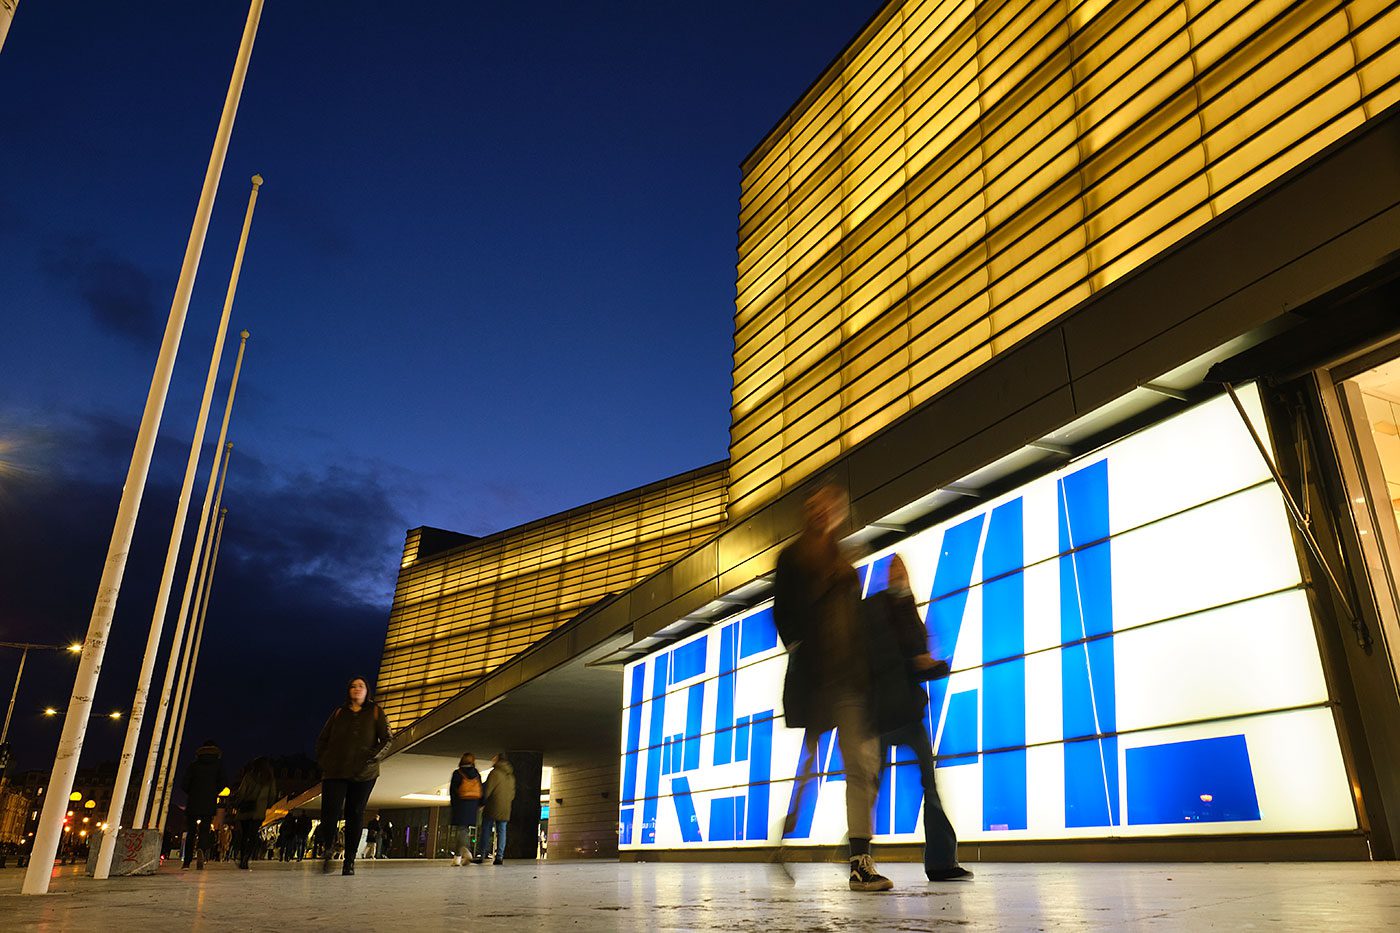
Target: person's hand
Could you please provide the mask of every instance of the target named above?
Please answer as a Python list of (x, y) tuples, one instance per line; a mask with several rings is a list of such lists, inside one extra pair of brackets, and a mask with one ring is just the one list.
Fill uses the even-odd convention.
[(934, 668), (937, 663), (929, 653), (924, 653), (915, 657), (913, 662), (916, 670), (923, 671), (928, 671)]

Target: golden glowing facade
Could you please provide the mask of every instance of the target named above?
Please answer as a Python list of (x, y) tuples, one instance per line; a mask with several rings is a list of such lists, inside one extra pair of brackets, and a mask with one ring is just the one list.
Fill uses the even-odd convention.
[(736, 518), (750, 513), (946, 387), (1228, 210), (1400, 98), (1400, 7), (1393, 3), (1211, 0), (891, 0), (744, 163), (740, 216), (732, 411), (729, 511)]
[(722, 462), (501, 532), (439, 551), (424, 547), (425, 529), (409, 531), (394, 596), (377, 686), (377, 697), (396, 727), (406, 726), (605, 597), (623, 592), (715, 534), (725, 519), (727, 472)]

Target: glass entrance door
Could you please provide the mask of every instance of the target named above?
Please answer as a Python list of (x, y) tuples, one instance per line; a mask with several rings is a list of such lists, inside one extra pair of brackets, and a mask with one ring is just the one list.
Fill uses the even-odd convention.
[(1334, 381), (1337, 407), (1329, 413), (1338, 445), (1345, 488), (1382, 629), (1387, 634), (1381, 642), (1392, 654), (1392, 675), (1395, 671), (1400, 639), (1394, 637), (1400, 627), (1400, 507), (1400, 346), (1394, 347), (1394, 355), (1382, 362), (1368, 361), (1370, 367)]
[[(1361, 409), (1356, 413), (1364, 423), (1364, 432), (1371, 438), (1367, 453), (1374, 452), (1374, 457), (1363, 457), (1363, 470), (1370, 473), (1372, 491), (1389, 506), (1388, 514), (1393, 523), (1400, 514), (1400, 360), (1393, 360), (1348, 380), (1354, 389), (1348, 393), (1349, 407)], [(1387, 511), (1383, 506), (1379, 511)]]

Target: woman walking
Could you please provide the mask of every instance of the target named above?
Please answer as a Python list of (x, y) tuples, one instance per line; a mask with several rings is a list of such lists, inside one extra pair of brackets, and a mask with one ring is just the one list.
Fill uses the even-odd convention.
[(453, 866), (471, 863), (476, 842), (471, 838), (477, 826), (479, 808), (483, 793), (483, 788), (480, 773), (475, 767), (475, 755), (469, 752), (462, 755), (458, 768), (453, 771), (450, 779), (449, 792), (451, 803), (451, 816), (450, 823), (453, 828)]
[(268, 808), (277, 798), (276, 778), (271, 763), (266, 757), (259, 757), (251, 762), (245, 769), (243, 777), (234, 795), (240, 827), (239, 869), (246, 870), (250, 868), (249, 861), (261, 842), (259, 832)]
[(356, 676), (348, 682), (346, 701), (332, 713), (319, 735), (316, 745), (316, 756), (323, 775), (321, 829), (325, 855), (321, 869), (326, 873), (333, 871), (331, 853), (339, 820), (345, 819), (343, 875), (352, 875), (367, 803), (378, 775), (380, 759), (387, 750), (391, 737), (390, 727), (383, 711), (370, 699), (367, 681)]

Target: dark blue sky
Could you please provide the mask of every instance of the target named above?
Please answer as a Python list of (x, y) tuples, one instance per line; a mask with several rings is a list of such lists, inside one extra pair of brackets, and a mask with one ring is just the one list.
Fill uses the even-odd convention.
[[(537, 4), (272, 2), (265, 11), (209, 234), (97, 704), (127, 707), (251, 175), (265, 176), (232, 324), (252, 331), (231, 437), (238, 446), (226, 495), (231, 512), (189, 739), (222, 738), (233, 756), (306, 749), (349, 672), (376, 669), (403, 530), (421, 523), (484, 534), (726, 456), (739, 162), (880, 4), (872, 0)], [(0, 459), (0, 589), (0, 639), (65, 640), (83, 631), (246, 10), (245, 2), (28, 3), (21, 5), (0, 59)], [(49, 657), (27, 673), (14, 728), (23, 765), (46, 764), (58, 731), (33, 711), (66, 702), (72, 663)], [(114, 750), (116, 730), (97, 731), (90, 760)], [(0, 683), (8, 687), (15, 658), (1, 653)]]

